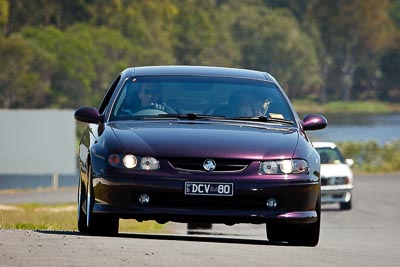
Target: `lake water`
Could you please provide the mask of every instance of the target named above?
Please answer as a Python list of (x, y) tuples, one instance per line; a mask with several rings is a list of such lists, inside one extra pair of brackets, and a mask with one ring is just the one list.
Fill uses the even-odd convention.
[(400, 113), (396, 114), (384, 115), (326, 115), (328, 122), (328, 126), (326, 129), (318, 131), (312, 131), (306, 132), (313, 141), (325, 141), (340, 142), (353, 141), (357, 142), (370, 141), (376, 141), (379, 145), (383, 145), (391, 141), (400, 140)]

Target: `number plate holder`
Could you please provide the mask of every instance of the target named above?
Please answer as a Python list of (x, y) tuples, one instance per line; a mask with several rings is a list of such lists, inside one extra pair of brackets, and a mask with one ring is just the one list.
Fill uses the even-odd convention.
[(184, 191), (185, 195), (199, 195), (220, 196), (233, 196), (234, 184), (232, 183), (207, 182), (192, 182), (186, 181), (185, 183), (185, 187)]

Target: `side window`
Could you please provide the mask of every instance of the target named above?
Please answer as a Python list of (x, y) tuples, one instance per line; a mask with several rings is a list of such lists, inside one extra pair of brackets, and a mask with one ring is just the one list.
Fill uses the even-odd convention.
[(121, 78), (120, 74), (114, 81), (104, 97), (101, 102), (99, 109), (98, 109), (100, 114), (102, 114), (105, 110), (105, 109), (109, 103), (110, 100), (115, 90), (115, 89)]

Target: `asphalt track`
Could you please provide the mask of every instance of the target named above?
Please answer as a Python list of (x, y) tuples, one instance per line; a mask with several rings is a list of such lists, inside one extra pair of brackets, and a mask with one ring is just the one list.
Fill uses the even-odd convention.
[[(233, 226), (215, 225), (212, 230), (200, 231), (188, 235), (184, 224), (166, 224), (171, 234), (146, 234), (120, 233), (118, 237), (95, 237), (83, 235), (77, 232), (53, 231), (0, 230), (0, 266), (167, 266), (400, 266), (400, 174), (356, 176), (353, 209), (349, 211), (340, 211), (336, 205), (323, 205), (320, 245), (313, 248), (289, 246), (267, 242), (264, 225), (249, 225), (245, 224)], [(28, 198), (32, 203), (49, 198), (51, 202), (57, 202), (57, 195), (61, 196), (62, 202), (68, 199), (75, 202), (76, 190), (67, 190), (66, 194), (47, 192), (42, 192), (41, 196), (35, 195)], [(0, 205), (20, 202), (12, 198), (20, 199), (24, 193), (0, 195)]]

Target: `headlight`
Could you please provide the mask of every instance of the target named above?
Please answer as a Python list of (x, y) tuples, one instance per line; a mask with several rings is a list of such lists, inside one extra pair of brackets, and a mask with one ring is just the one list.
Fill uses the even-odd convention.
[(160, 165), (158, 160), (152, 157), (143, 157), (140, 162), (140, 168), (143, 169), (148, 170), (152, 170), (159, 169)]
[(280, 169), (283, 173), (288, 174), (292, 173), (294, 169), (294, 165), (292, 160), (284, 160), (282, 161), (281, 161), (279, 165), (280, 167)]
[(274, 161), (265, 161), (267, 162), (262, 162), (260, 165), (260, 173), (265, 174), (276, 174), (278, 171), (278, 164)]
[(309, 167), (307, 161), (303, 160), (293, 160), (293, 173), (305, 173), (309, 171)]
[(291, 160), (287, 159), (287, 160), (265, 161), (260, 163), (259, 169), (259, 173), (262, 174), (283, 174), (300, 173), (304, 173), (308, 172), (309, 168), (307, 161), (301, 159), (297, 159)]
[(158, 160), (156, 158), (150, 157), (139, 157), (129, 154), (126, 155), (122, 154), (110, 154), (107, 159), (108, 164), (113, 167), (118, 168), (138, 169), (149, 170), (155, 170), (160, 168), (160, 164)]
[(125, 155), (123, 159), (123, 165), (127, 168), (133, 168), (137, 166), (137, 160), (135, 156), (128, 154), (129, 155)]

